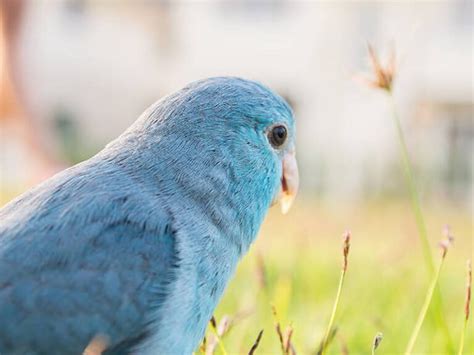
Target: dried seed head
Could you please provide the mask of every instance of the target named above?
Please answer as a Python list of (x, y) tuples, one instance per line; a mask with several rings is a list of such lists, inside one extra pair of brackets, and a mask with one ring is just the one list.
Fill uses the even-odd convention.
[(227, 333), (233, 324), (233, 321), (231, 317), (227, 315), (223, 316), (218, 324), (214, 315), (210, 319), (211, 326), (215, 333), (211, 335), (208, 339), (204, 338), (204, 342), (201, 348), (204, 347), (206, 355), (214, 354), (216, 348), (219, 343), (221, 338)]
[(272, 311), (274, 318), (275, 325), (275, 329), (277, 333), (281, 347), (283, 354), (285, 350), (284, 337), (281, 328), (280, 322), (279, 322), (277, 313), (276, 309), (274, 305), (272, 305)]
[(453, 243), (454, 241), (454, 237), (451, 232), (449, 225), (445, 225), (443, 228), (443, 234), (445, 238), (439, 242), (439, 246), (442, 250), (442, 258), (444, 258), (449, 248)]
[(371, 87), (381, 89), (390, 92), (392, 88), (396, 70), (395, 49), (392, 47), (390, 55), (387, 63), (384, 67), (381, 63), (375, 51), (372, 46), (368, 43), (368, 49), (369, 59), (371, 64), (374, 77), (373, 79), (364, 79), (364, 82)]
[(466, 321), (469, 319), (470, 311), (471, 291), (472, 287), (472, 271), (471, 260), (467, 260), (467, 274), (466, 291), (465, 312), (465, 317)]
[(292, 346), (292, 342), (291, 340), (293, 333), (293, 328), (291, 325), (286, 328), (285, 333), (284, 339), (285, 341), (285, 354), (289, 354), (291, 350)]
[(351, 231), (346, 231), (343, 236), (343, 257), (344, 255), (343, 269), (344, 273), (347, 269), (348, 261), (348, 256), (350, 248)]
[(232, 324), (232, 320), (228, 315), (224, 315), (218, 325), (217, 330), (218, 335), (221, 337), (227, 333), (230, 329)]
[(452, 243), (453, 241), (454, 243), (454, 237), (451, 231), (451, 229), (450, 225), (446, 224), (445, 224), (443, 228), (443, 235), (445, 238), (446, 239)]
[(374, 338), (373, 343), (373, 351), (375, 351), (378, 347), (383, 339), (383, 334), (380, 332), (378, 332)]

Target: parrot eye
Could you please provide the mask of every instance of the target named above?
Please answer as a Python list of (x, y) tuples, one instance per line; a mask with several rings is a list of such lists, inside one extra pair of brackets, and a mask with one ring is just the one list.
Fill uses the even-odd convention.
[(285, 126), (281, 125), (278, 125), (273, 127), (270, 131), (268, 135), (268, 138), (270, 142), (273, 147), (279, 147), (285, 143), (287, 136), (287, 130)]

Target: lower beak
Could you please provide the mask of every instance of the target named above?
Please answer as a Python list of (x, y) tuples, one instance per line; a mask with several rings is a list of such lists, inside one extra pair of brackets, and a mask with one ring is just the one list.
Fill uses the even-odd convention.
[(279, 198), (281, 205), (281, 210), (284, 215), (288, 212), (292, 205), (297, 193), (299, 185), (299, 176), (296, 158), (294, 149), (293, 149), (284, 155), (282, 162), (282, 166), (281, 189)]

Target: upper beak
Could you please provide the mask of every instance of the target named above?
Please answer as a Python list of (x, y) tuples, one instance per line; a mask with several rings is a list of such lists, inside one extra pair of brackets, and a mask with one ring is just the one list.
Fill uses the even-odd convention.
[(282, 162), (281, 192), (280, 193), (281, 210), (284, 215), (289, 211), (298, 191), (299, 183), (299, 175), (295, 153), (294, 149), (284, 154)]

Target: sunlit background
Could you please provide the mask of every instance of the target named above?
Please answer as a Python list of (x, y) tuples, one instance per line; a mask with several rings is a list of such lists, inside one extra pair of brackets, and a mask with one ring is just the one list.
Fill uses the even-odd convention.
[[(444, 311), (451, 337), (450, 343), (434, 317), (428, 317), (416, 346), (420, 352), (440, 353), (457, 347), (462, 324), (466, 259), (472, 256), (473, 78), (473, 10), (471, 1), (403, 1), (389, 2), (254, 0), (213, 1), (3, 0), (1, 4), (2, 35), (0, 45), (0, 205), (60, 170), (92, 156), (126, 128), (154, 101), (194, 80), (212, 76), (233, 75), (261, 81), (283, 95), (293, 107), (297, 118), (297, 149), (302, 185), (294, 210), (285, 217), (272, 210), (257, 243), (239, 269), (215, 315), (228, 314), (237, 321), (223, 339), (228, 352), (248, 352), (260, 329), (264, 329), (260, 351), (276, 353), (280, 348), (269, 303), (275, 304), (283, 325), (293, 324), (295, 348), (302, 353), (315, 352), (324, 333), (337, 286), (341, 260), (341, 233), (351, 228), (353, 239), (347, 284), (337, 319), (338, 330), (330, 352), (368, 353), (375, 333), (384, 332), (380, 353), (403, 352), (429, 283), (403, 173), (396, 132), (387, 95), (364, 84), (371, 76), (366, 44), (370, 42), (385, 59), (394, 49), (397, 60), (394, 96), (406, 138), (425, 215), (434, 259), (439, 262), (437, 245), (444, 224), (449, 223), (457, 241), (449, 252), (440, 282)], [(467, 340), (467, 350), (473, 351), (472, 333)], [(269, 274), (266, 286), (262, 285), (262, 270)]]

